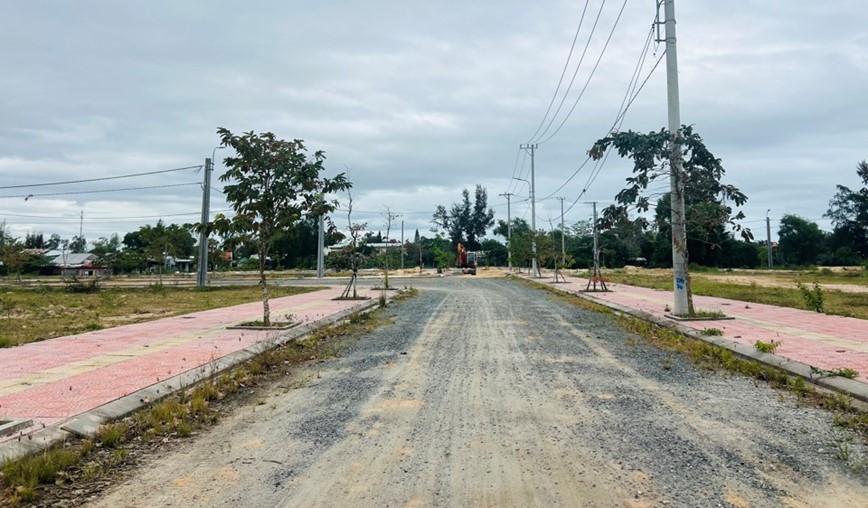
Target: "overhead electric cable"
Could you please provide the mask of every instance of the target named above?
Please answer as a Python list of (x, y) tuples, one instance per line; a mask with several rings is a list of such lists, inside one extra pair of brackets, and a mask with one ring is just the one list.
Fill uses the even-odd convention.
[[(578, 37), (581, 30), (589, 2), (589, 0), (586, 0), (576, 32), (561, 75), (544, 116), (536, 130), (529, 139), (531, 140), (535, 138), (545, 122), (547, 120), (553, 104), (556, 99), (573, 54)], [(528, 141), (528, 145), (532, 142)]]
[(203, 165), (195, 165), (197, 166), (192, 166), (162, 170), (122, 175), (89, 179), (55, 182), (45, 183), (23, 184), (7, 186), (0, 186), (0, 189), (8, 189), (51, 186), (73, 184), (110, 180), (128, 178), (173, 172), (196, 169), (201, 169)]
[(575, 100), (572, 106), (567, 114), (558, 126), (555, 131), (546, 138), (536, 143), (543, 144), (549, 141), (558, 133), (568, 120), (580, 101), (588, 87), (595, 74), (612, 38), (621, 18), (628, 0), (624, 1), (613, 26), (599, 55), (581, 91)]
[(591, 43), (603, 10), (607, 0), (603, 0), (601, 4), (592, 27), (589, 34), (580, 58), (575, 70), (559, 104), (543, 132), (533, 138), (535, 141), (529, 142), (528, 144), (536, 143), (539, 139), (546, 135), (557, 117), (574, 83)]
[[(639, 79), (640, 73), (649, 49), (654, 30), (653, 25), (649, 32), (632, 75), (625, 94), (620, 106), (617, 114), (612, 126), (608, 129), (607, 134), (620, 125), (618, 121), (623, 122), (627, 110), (641, 89), (641, 86), (627, 104), (627, 100)], [(591, 159), (589, 155), (582, 163), (561, 186), (543, 199), (549, 199), (558, 193), (567, 185), (581, 172)], [(650, 78), (650, 73), (642, 85)], [(599, 166), (599, 162), (595, 165), (595, 169)]]
[(201, 185), (201, 182), (191, 182), (187, 183), (173, 184), (150, 186), (125, 188), (83, 191), (76, 191), (32, 194), (14, 195), (4, 195), (0, 196), (0, 199), (15, 198), (23, 198), (26, 200), (36, 197), (89, 194), (121, 192), (127, 191), (177, 187), (184, 186)]

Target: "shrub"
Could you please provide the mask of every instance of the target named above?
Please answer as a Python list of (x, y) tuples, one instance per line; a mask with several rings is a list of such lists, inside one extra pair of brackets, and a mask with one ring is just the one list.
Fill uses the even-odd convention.
[(802, 295), (803, 298), (808, 309), (820, 313), (824, 313), (824, 308), (825, 296), (824, 292), (817, 282), (813, 282), (813, 289), (809, 289), (799, 282), (797, 282), (797, 286)]

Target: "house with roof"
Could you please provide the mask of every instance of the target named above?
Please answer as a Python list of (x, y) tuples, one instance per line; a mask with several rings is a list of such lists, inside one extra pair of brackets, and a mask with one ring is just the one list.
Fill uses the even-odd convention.
[(88, 253), (68, 253), (68, 252), (52, 258), (50, 264), (53, 268), (53, 274), (64, 276), (87, 277), (104, 276), (109, 275), (108, 269), (99, 262), (98, 256)]

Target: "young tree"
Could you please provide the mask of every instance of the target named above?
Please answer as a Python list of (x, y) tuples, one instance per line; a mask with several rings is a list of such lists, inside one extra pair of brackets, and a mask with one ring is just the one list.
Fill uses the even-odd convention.
[[(659, 131), (642, 134), (631, 131), (614, 133), (595, 142), (588, 152), (592, 159), (599, 160), (603, 158), (607, 149), (614, 146), (620, 156), (633, 159), (633, 176), (626, 178), (628, 186), (616, 195), (616, 204), (603, 209), (603, 221), (612, 224), (626, 216), (629, 209), (634, 206), (640, 213), (649, 211), (652, 196), (646, 195), (649, 185), (670, 175), (671, 136), (667, 128)], [(679, 133), (682, 149), (683, 171), (681, 175), (685, 197), (701, 190), (700, 202), (720, 205), (708, 226), (713, 227), (717, 224), (727, 224), (735, 230), (740, 231), (745, 239), (753, 239), (750, 230), (739, 225), (737, 221), (745, 218), (742, 212), (735, 214), (727, 202), (731, 201), (737, 206), (742, 206), (748, 199), (736, 186), (722, 184), (721, 180), (725, 172), (720, 160), (714, 156), (691, 126), (683, 126)], [(673, 246), (685, 256), (685, 270), (689, 259), (688, 246), (680, 239), (673, 238)], [(688, 300), (688, 314), (694, 314), (689, 275), (685, 282)]]
[(350, 239), (350, 243), (344, 249), (345, 258), (352, 272), (351, 278), (341, 296), (344, 299), (359, 299), (357, 291), (357, 285), (358, 273), (363, 257), (362, 253), (360, 252), (360, 237), (366, 228), (366, 223), (354, 223), (352, 219), (353, 201), (351, 193), (348, 186), (348, 208), (347, 215)]
[(257, 134), (252, 131), (237, 136), (225, 128), (219, 128), (217, 132), (221, 139), (221, 145), (235, 150), (235, 155), (223, 159), (227, 170), (219, 179), (223, 182), (226, 199), (236, 213), (232, 218), (218, 213), (213, 223), (214, 229), (221, 234), (236, 233), (255, 245), (258, 255), (260, 282), (262, 286), (263, 326), (270, 326), (269, 296), (265, 274), (266, 260), (272, 244), (281, 231), (306, 215), (317, 216), (334, 210), (337, 201), (327, 201), (324, 195), (347, 189), (352, 186), (343, 173), (331, 179), (321, 177), (325, 155), (323, 151), (317, 151), (310, 157), (302, 140), (287, 141), (279, 139), (271, 132)]

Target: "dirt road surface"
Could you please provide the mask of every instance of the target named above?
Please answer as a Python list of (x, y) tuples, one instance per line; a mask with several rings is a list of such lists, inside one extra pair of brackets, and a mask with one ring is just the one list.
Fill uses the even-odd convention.
[(799, 406), (787, 396), (743, 378), (699, 370), (680, 358), (646, 346), (617, 327), (609, 316), (585, 312), (544, 293), (504, 280), (467, 277), (415, 281), (421, 295), (392, 309), (397, 321), (351, 343), (339, 358), (309, 366), (236, 411), (215, 428), (150, 461), (93, 503), (93, 507), (140, 506), (395, 506), (578, 506), (603, 507), (700, 506), (868, 506), (868, 477), (852, 465), (866, 456), (864, 442), (834, 425), (831, 413)]

